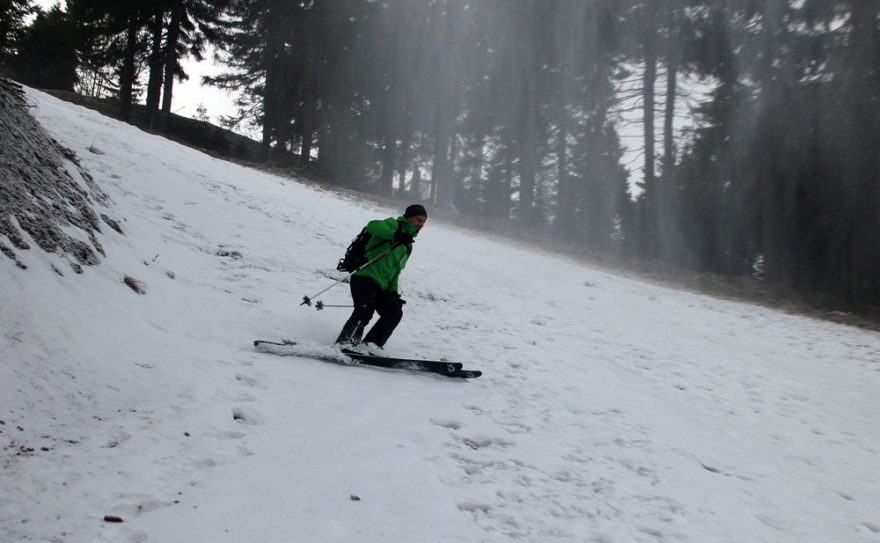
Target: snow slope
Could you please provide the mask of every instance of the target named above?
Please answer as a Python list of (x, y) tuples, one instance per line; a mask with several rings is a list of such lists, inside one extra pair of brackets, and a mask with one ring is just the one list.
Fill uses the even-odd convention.
[[(330, 285), (336, 258), (365, 222), (400, 212), (230, 164), (31, 90), (35, 116), (62, 144), (75, 150), (111, 199), (126, 235), (107, 229), (100, 238), (108, 255), (100, 265), (60, 277), (48, 265), (59, 257), (35, 251), (19, 252), (27, 271), (0, 257), (0, 541), (129, 542), (564, 542), (880, 542), (880, 338), (879, 334), (635, 281), (555, 255), (520, 248), (434, 220), (423, 230), (402, 281), (407, 314), (388, 347), (391, 354), (445, 356), (486, 372), (472, 382), (256, 353), (252, 339), (292, 337), (320, 344), (332, 342), (348, 310), (299, 307), (299, 300)], [(322, 296), (325, 303), (348, 303), (344, 284)], [(126, 274), (144, 282), (146, 294), (138, 295), (121, 281)]]

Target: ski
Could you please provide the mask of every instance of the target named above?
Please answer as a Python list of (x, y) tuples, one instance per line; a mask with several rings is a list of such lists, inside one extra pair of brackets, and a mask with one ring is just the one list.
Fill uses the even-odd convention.
[(482, 375), (482, 371), (478, 370), (466, 370), (462, 369), (445, 375), (448, 377), (465, 378), (465, 379), (476, 378), (480, 377)]
[(475, 371), (466, 372), (460, 363), (403, 358), (377, 356), (359, 353), (348, 349), (342, 349), (342, 353), (346, 356), (362, 364), (390, 368), (435, 373), (454, 377), (469, 378), (478, 377)]
[(464, 370), (461, 363), (440, 361), (389, 357), (367, 355), (344, 349), (342, 353), (346, 356), (362, 364), (387, 368), (400, 369), (433, 373), (449, 377), (464, 378), (476, 378), (481, 376), (483, 372), (476, 370)]
[(258, 348), (264, 345), (286, 346), (290, 346), (297, 345), (297, 343), (290, 340), (284, 339), (280, 341), (260, 340), (256, 340), (253, 342), (254, 346)]
[(342, 349), (339, 355), (335, 355), (327, 353), (292, 352), (282, 352), (277, 348), (292, 347), (299, 345), (294, 341), (285, 339), (280, 341), (260, 340), (254, 340), (254, 346), (259, 350), (276, 354), (287, 354), (296, 355), (334, 362), (341, 362), (344, 358), (360, 364), (393, 369), (400, 369), (433, 373), (450, 377), (463, 378), (474, 378), (482, 376), (482, 372), (477, 370), (464, 370), (461, 363), (430, 360), (375, 356), (361, 353), (348, 349)]

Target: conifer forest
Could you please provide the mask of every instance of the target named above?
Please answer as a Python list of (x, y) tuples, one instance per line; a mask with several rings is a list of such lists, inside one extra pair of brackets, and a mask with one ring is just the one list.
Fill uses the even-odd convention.
[(505, 232), (591, 256), (625, 262), (635, 268), (745, 279), (841, 309), (863, 312), (880, 311), (880, 0), (128, 0), (69, 0), (46, 10), (27, 0), (0, 0), (0, 71), (10, 78), (37, 88), (70, 90), (115, 101), (121, 119), (142, 122), (156, 131), (169, 130), (175, 82), (186, 76), (186, 63), (215, 55), (225, 71), (204, 81), (237, 95), (236, 109), (223, 116), (224, 124), (257, 133), (266, 161), (284, 161), (345, 188), (424, 204), (477, 227)]

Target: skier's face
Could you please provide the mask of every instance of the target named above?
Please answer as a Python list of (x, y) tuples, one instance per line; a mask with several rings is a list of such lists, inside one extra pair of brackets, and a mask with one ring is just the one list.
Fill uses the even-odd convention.
[(410, 217), (407, 219), (412, 225), (416, 227), (417, 230), (421, 230), (425, 224), (427, 220), (427, 216), (421, 215), (418, 216)]

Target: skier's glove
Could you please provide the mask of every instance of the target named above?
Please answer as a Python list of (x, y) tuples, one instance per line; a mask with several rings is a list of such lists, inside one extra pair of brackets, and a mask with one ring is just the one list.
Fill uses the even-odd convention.
[(394, 295), (396, 299), (400, 306), (402, 306), (407, 303), (401, 296), (399, 293), (395, 292)]
[(399, 244), (411, 244), (415, 241), (413, 235), (403, 231), (399, 230), (394, 234), (394, 241)]

